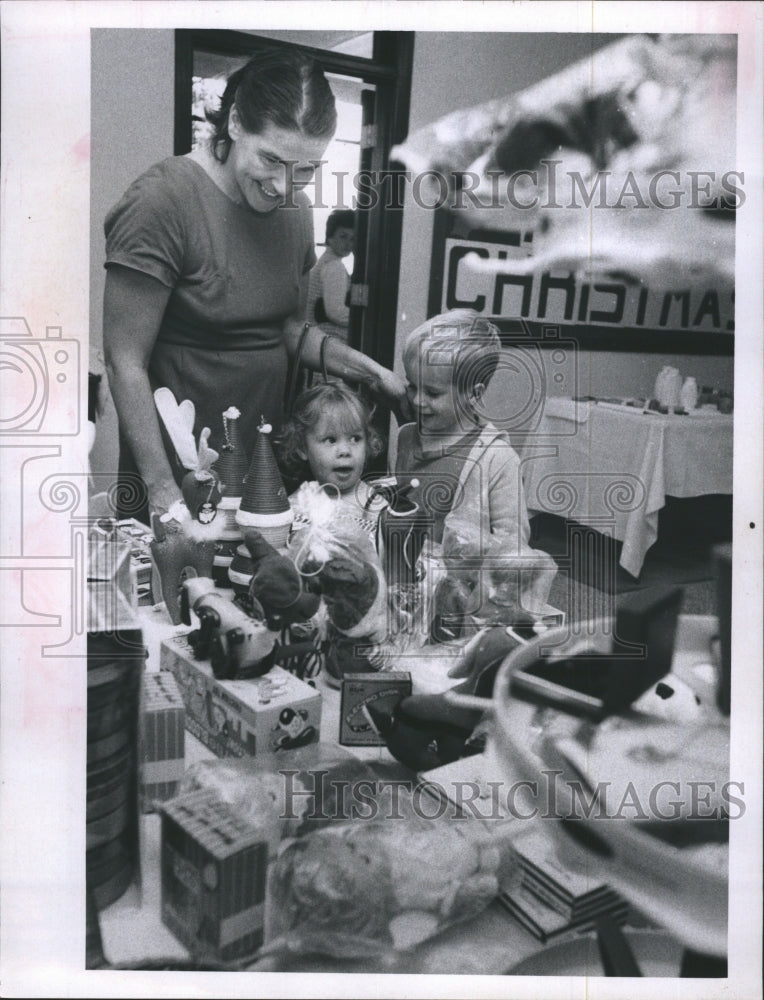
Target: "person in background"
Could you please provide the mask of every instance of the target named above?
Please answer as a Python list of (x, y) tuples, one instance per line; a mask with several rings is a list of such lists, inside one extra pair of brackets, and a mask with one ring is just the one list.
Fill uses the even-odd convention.
[(349, 304), (350, 276), (342, 260), (354, 251), (354, 212), (350, 210), (335, 210), (329, 215), (326, 225), (326, 249), (312, 270), (310, 276), (306, 317), (309, 321), (318, 323), (324, 331), (347, 342), (349, 331)]
[(302, 188), (310, 182), (336, 128), (336, 102), (320, 67), (298, 50), (260, 52), (229, 77), (218, 111), (212, 115), (212, 138), (185, 155), (167, 158), (149, 169), (135, 181), (106, 217), (106, 278), (103, 321), (106, 367), (120, 428), (119, 516), (148, 520), (151, 513), (184, 523), (187, 516), (179, 484), (184, 473), (160, 425), (152, 394), (159, 387), (168, 387), (179, 404), (188, 399), (195, 407), (193, 433), (197, 441), (203, 427), (210, 427), (209, 447), (219, 451), (224, 441), (222, 412), (231, 406), (239, 409), (241, 439), (249, 458), (263, 419), (277, 431), (281, 423), (288, 362), (301, 349), (301, 362), (317, 370), (324, 361), (329, 374), (365, 384), (375, 395), (394, 405), (406, 397), (403, 379), (304, 320), (308, 275), (315, 262), (312, 209)]

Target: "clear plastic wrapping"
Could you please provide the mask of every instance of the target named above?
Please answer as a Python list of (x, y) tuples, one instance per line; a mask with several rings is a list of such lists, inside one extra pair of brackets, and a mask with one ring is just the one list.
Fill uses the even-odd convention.
[(371, 957), (409, 950), (454, 924), (474, 918), (495, 900), (501, 883), (517, 863), (506, 837), (476, 819), (456, 819), (446, 815), (430, 820), (408, 804), (399, 816), (331, 825), (301, 838), (283, 841), (269, 871), (264, 954), (318, 954), (341, 958)]

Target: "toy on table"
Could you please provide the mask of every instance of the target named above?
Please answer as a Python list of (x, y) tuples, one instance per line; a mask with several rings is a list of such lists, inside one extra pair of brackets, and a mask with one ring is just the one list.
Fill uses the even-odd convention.
[(318, 488), (312, 497), (307, 524), (295, 531), (288, 545), (289, 555), (309, 590), (320, 593), (326, 615), (322, 622), (322, 639), (326, 639), (326, 673), (335, 680), (348, 672), (364, 672), (379, 669), (373, 662), (374, 650), (385, 638), (388, 632), (387, 593), (384, 576), (373, 540), (365, 529), (347, 518), (337, 517), (336, 502), (328, 492)]
[(272, 427), (262, 418), (251, 461), (244, 483), (242, 499), (235, 516), (236, 522), (243, 531), (254, 527), (267, 541), (277, 548), (285, 547), (293, 520), (293, 512), (277, 465), (270, 438)]
[(214, 470), (218, 478), (222, 496), (218, 508), (216, 548), (213, 577), (219, 586), (228, 586), (230, 582), (230, 567), (242, 542), (241, 530), (236, 522), (236, 514), (241, 503), (248, 466), (248, 458), (240, 438), (239, 423), (241, 413), (236, 407), (231, 406), (222, 412), (223, 440)]
[(209, 658), (214, 676), (220, 680), (249, 677), (258, 677), (267, 672), (273, 664), (273, 651), (279, 634), (268, 627), (262, 607), (255, 600), (248, 611), (217, 590), (212, 578), (190, 577), (184, 581), (181, 606), (183, 624), (191, 625), (191, 608), (199, 618), (200, 627), (187, 635), (197, 659)]
[(203, 428), (200, 434), (198, 449), (193, 434), (195, 407), (191, 400), (183, 400), (179, 405), (170, 389), (161, 386), (154, 393), (155, 405), (174, 446), (179, 460), (186, 470), (181, 486), (184, 501), (192, 517), (205, 526), (215, 519), (221, 496), (217, 477), (211, 468), (219, 458), (218, 452), (208, 446), (210, 428)]
[[(182, 622), (180, 594), (182, 585), (188, 577), (195, 576), (206, 578), (212, 574), (215, 545), (214, 538), (207, 536), (198, 537), (188, 531), (190, 519), (187, 509), (183, 508), (187, 521), (178, 522), (170, 511), (165, 515), (152, 514), (152, 528), (154, 539), (150, 544), (152, 558), (158, 573), (161, 595), (172, 623), (176, 625)], [(185, 517), (181, 510), (177, 517)]]
[(144, 672), (141, 679), (139, 728), (138, 734), (139, 794), (141, 808), (144, 813), (157, 811), (158, 804), (171, 798), (177, 794), (185, 768), (185, 710), (176, 679), (167, 671), (156, 672)]
[(155, 405), (174, 447), (179, 460), (186, 470), (181, 486), (184, 501), (176, 503), (165, 515), (152, 514), (151, 523), (154, 539), (150, 546), (153, 560), (159, 577), (161, 596), (173, 624), (180, 624), (180, 588), (187, 575), (211, 576), (213, 566), (216, 531), (212, 526), (221, 496), (217, 479), (211, 468), (219, 454), (208, 446), (209, 428), (204, 428), (200, 435), (198, 448), (193, 434), (195, 407), (191, 400), (183, 400), (179, 405), (170, 389), (161, 386), (154, 393)]
[(425, 540), (431, 529), (431, 516), (408, 495), (421, 484), (414, 478), (407, 482), (400, 482), (396, 479), (372, 485), (375, 493), (386, 501), (386, 506), (382, 511), (378, 520), (377, 547), (385, 573), (388, 587), (412, 583), (416, 578), (416, 565)]
[[(479, 730), (484, 711), (476, 700), (475, 707), (457, 704), (449, 700), (449, 691), (433, 693), (414, 694), (404, 698), (391, 708), (381, 704), (367, 704), (366, 709), (375, 728), (394, 758), (417, 772), (425, 771), (483, 751), (484, 736)], [(513, 630), (494, 625), (481, 630), (463, 648), (461, 654), (449, 671), (449, 676), (459, 678), (451, 690), (464, 695), (490, 697), (498, 668), (508, 654), (523, 643)]]
[(245, 545), (251, 561), (252, 573), (248, 591), (249, 599), (262, 607), (270, 629), (278, 630), (297, 622), (307, 621), (317, 612), (321, 599), (320, 594), (307, 590), (302, 578), (295, 565), (289, 557), (280, 553), (255, 529), (247, 528), (244, 534)]
[(240, 412), (236, 407), (228, 407), (222, 414), (224, 439), (215, 468), (222, 492), (225, 498), (235, 500), (237, 508), (243, 495), (244, 482), (248, 469), (247, 457), (240, 440), (239, 426)]

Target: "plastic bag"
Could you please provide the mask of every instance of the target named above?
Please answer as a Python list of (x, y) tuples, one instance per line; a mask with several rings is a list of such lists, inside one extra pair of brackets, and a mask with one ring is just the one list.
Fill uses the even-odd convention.
[(512, 624), (514, 620), (526, 620), (528, 616), (544, 611), (558, 567), (550, 555), (542, 550), (534, 549), (517, 534), (493, 533), (483, 538), (478, 525), (465, 518), (451, 516), (445, 521), (442, 546), (444, 562), (451, 585), (458, 590), (463, 606), (462, 614), (465, 620), (475, 624), (490, 622)]
[(372, 539), (360, 525), (355, 526), (346, 518), (337, 517), (335, 500), (322, 489), (317, 489), (311, 499), (310, 523), (294, 532), (288, 543), (288, 552), (299, 572), (320, 591), (330, 622), (342, 634), (352, 638), (365, 638), (376, 641), (383, 637), (386, 629), (386, 587), (381, 565)]
[(361, 785), (372, 790), (384, 779), (401, 778), (397, 764), (382, 765), (360, 760), (342, 748), (314, 744), (278, 755), (266, 754), (255, 758), (218, 758), (199, 761), (186, 768), (178, 794), (202, 790), (212, 791), (219, 800), (229, 806), (239, 819), (263, 833), (273, 853), (281, 839), (301, 836), (333, 823), (347, 821), (353, 814), (353, 790)]
[(506, 838), (477, 820), (427, 819), (415, 813), (410, 801), (401, 818), (355, 822), (327, 827), (303, 838), (284, 841), (270, 867), (267, 897), (265, 942), (261, 955), (285, 953), (322, 954), (340, 958), (367, 957), (409, 950), (451, 925), (478, 916), (497, 895), (500, 885), (518, 862)]

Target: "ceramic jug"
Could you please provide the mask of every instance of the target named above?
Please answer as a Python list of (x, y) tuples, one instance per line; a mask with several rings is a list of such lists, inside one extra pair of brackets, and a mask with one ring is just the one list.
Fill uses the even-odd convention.
[(690, 411), (695, 409), (697, 405), (699, 392), (695, 377), (690, 376), (685, 379), (680, 395), (680, 402), (682, 407), (686, 410)]
[(664, 366), (656, 379), (655, 388), (655, 397), (662, 406), (669, 407), (678, 407), (680, 404), (680, 394), (682, 385), (681, 376), (678, 370), (671, 366)]

